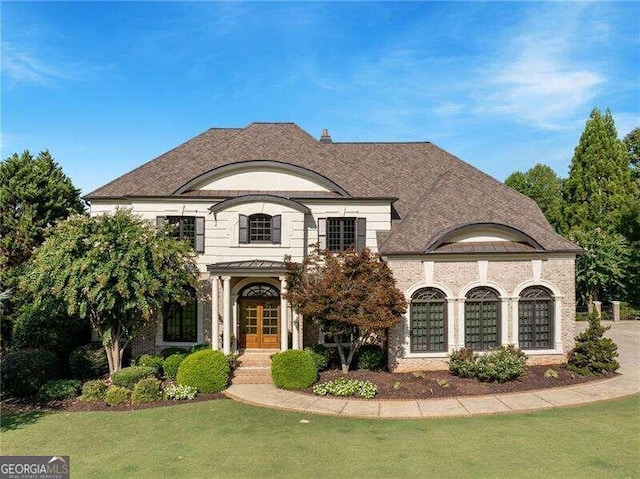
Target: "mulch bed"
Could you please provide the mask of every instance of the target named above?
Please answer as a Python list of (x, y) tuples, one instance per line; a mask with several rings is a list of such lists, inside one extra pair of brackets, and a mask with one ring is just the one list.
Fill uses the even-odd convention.
[[(453, 375), (446, 371), (421, 372), (419, 377), (412, 373), (400, 373), (374, 372), (366, 370), (359, 370), (351, 371), (346, 375), (342, 374), (341, 370), (334, 369), (321, 372), (319, 382), (329, 381), (343, 376), (352, 379), (369, 380), (378, 386), (377, 399), (407, 400), (415, 399), (446, 398), (520, 392), (581, 384), (613, 377), (618, 374), (582, 376), (567, 370), (564, 365), (529, 366), (523, 376), (515, 380), (504, 383), (488, 382), (481, 382), (474, 379), (462, 378)], [(545, 378), (544, 373), (552, 367), (558, 374), (558, 378)], [(438, 384), (438, 380), (447, 380), (448, 386), (444, 387)], [(301, 392), (313, 394), (312, 387)]]

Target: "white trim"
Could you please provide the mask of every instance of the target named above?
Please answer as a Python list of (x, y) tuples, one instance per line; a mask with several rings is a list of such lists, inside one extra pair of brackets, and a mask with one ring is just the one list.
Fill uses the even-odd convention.
[(280, 281), (274, 279), (270, 277), (250, 276), (252, 277), (246, 277), (238, 282), (232, 287), (231, 294), (237, 296), (238, 296), (241, 289), (251, 284), (258, 283), (265, 283), (273, 286), (277, 288), (281, 295), (280, 286)]
[(487, 280), (483, 282), (479, 281), (474, 281), (468, 284), (462, 288), (457, 298), (464, 300), (469, 291), (477, 287), (487, 287), (495, 289), (498, 293), (501, 298), (509, 298), (510, 296), (505, 288), (499, 284), (495, 282)]
[(501, 285), (492, 281), (473, 281), (462, 288), (458, 297), (458, 340), (456, 349), (460, 349), (465, 347), (465, 303), (467, 294), (473, 289), (477, 287), (485, 287), (494, 289), (498, 292), (500, 304), (500, 337), (497, 344), (504, 345), (509, 344), (508, 331), (508, 308), (511, 297)]
[(546, 280), (542, 279), (538, 280), (531, 279), (525, 281), (521, 283), (515, 288), (512, 297), (520, 297), (523, 290), (529, 287), (534, 286), (541, 286), (545, 287), (551, 291), (554, 298), (562, 298), (564, 297), (559, 289), (552, 283)]

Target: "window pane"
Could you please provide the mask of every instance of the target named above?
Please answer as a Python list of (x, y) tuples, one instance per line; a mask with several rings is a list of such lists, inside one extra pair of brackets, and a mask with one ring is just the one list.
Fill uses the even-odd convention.
[(187, 342), (196, 342), (197, 338), (197, 300), (194, 298), (188, 303), (184, 305), (173, 303), (166, 305), (163, 311), (163, 331), (164, 341)]
[(519, 344), (522, 349), (551, 349), (553, 346), (552, 338), (553, 334), (552, 328), (553, 324), (553, 300), (551, 294), (546, 288), (534, 286), (523, 291), (519, 303)]
[(343, 251), (355, 245), (356, 237), (356, 218), (327, 218), (327, 247), (329, 250), (334, 252)]
[(271, 216), (263, 214), (258, 214), (249, 216), (249, 243), (256, 243), (271, 242), (272, 238), (272, 220)]
[(446, 350), (446, 311), (445, 298), (444, 294), (437, 290), (428, 288), (417, 291), (411, 299), (410, 326), (410, 344), (411, 352), (441, 352)]
[(168, 224), (174, 225), (173, 236), (178, 239), (187, 240), (194, 249), (196, 243), (195, 236), (195, 217), (191, 216), (168, 216), (167, 219)]

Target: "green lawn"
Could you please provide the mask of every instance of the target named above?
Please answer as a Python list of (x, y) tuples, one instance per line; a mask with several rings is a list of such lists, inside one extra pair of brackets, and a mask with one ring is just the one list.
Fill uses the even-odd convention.
[(318, 416), (264, 409), (224, 400), (129, 412), (60, 413), (41, 416), (2, 416), (1, 453), (12, 455), (71, 455), (72, 477), (133, 477), (137, 478), (260, 477), (434, 477), (540, 477), (549, 478), (598, 477), (640, 477), (640, 395), (619, 401), (567, 409), (556, 409), (527, 414), (429, 420), (365, 420)]

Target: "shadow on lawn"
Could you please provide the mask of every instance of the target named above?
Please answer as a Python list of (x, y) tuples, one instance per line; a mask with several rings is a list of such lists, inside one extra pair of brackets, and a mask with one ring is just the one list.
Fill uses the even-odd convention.
[(3, 411), (0, 417), (0, 431), (4, 432), (12, 430), (16, 430), (35, 423), (48, 413), (47, 411), (35, 411)]

